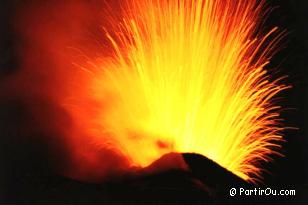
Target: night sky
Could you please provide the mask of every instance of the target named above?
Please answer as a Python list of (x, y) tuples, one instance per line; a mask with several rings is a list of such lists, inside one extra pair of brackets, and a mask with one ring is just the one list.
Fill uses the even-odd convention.
[[(133, 189), (125, 183), (121, 182), (99, 185), (83, 183), (59, 175), (53, 164), (60, 158), (65, 158), (65, 151), (49, 154), (49, 143), (41, 139), (46, 134), (43, 130), (47, 127), (52, 130), (54, 125), (48, 125), (48, 117), (53, 118), (61, 109), (48, 105), (52, 103), (42, 99), (37, 99), (36, 107), (46, 118), (43, 124), (37, 118), (33, 120), (26, 95), (12, 95), (7, 82), (19, 72), (21, 63), (19, 50), (22, 40), (16, 28), (16, 17), (18, 13), (25, 5), (46, 2), (52, 3), (57, 1), (51, 0), (40, 1), (36, 0), (0, 0), (0, 204), (6, 205), (41, 204), (141, 204), (149, 204), (176, 204), (179, 198), (187, 204), (193, 204), (194, 199), (199, 198), (202, 194), (190, 190), (190, 186), (182, 181), (178, 183), (178, 178), (185, 177), (176, 173), (168, 173), (145, 180), (145, 184), (156, 181), (154, 188), (144, 190), (139, 188)], [(294, 87), (281, 95), (280, 105), (286, 108), (282, 113), (285, 123), (289, 127), (298, 127), (284, 132), (286, 142), (282, 144), (284, 157), (276, 157), (274, 162), (262, 165), (268, 171), (264, 173), (264, 186), (280, 189), (296, 189), (297, 197), (274, 198), (262, 199), (267, 200), (269, 204), (308, 204), (308, 185), (307, 181), (308, 173), (308, 112), (307, 108), (308, 100), (308, 2), (304, 0), (270, 0), (269, 4), (275, 6), (265, 23), (265, 27), (278, 26), (287, 30), (288, 34), (284, 41), (283, 48), (274, 57), (269, 67), (278, 67), (279, 73), (273, 72), (272, 76), (288, 75), (289, 76), (284, 82)], [(178, 187), (183, 186), (183, 189), (166, 189), (156, 188), (165, 186)], [(52, 141), (57, 146), (57, 141), (55, 137)], [(99, 1), (89, 0), (92, 4)], [(259, 200), (256, 204), (265, 202)], [(56, 131), (51, 134), (57, 135)], [(37, 131), (28, 131), (33, 129)]]

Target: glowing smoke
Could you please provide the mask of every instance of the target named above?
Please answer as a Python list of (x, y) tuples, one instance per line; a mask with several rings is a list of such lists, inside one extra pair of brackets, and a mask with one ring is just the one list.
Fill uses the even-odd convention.
[[(126, 0), (124, 8), (119, 15), (123, 18), (118, 18), (105, 11), (103, 19), (99, 13), (99, 6), (80, 1), (72, 3), (51, 2), (47, 9), (43, 4), (26, 9), (21, 15), (22, 22), (18, 28), (23, 37), (32, 43), (21, 46), (23, 68), (15, 79), (15, 84), (28, 94), (44, 97), (66, 111), (69, 117), (68, 124), (59, 125), (61, 132), (59, 139), (65, 144), (69, 154), (65, 173), (75, 178), (90, 179), (103, 178), (118, 172), (127, 171), (131, 166), (145, 167), (167, 152), (194, 152), (203, 154), (244, 179), (254, 181), (260, 174), (259, 161), (270, 161), (270, 155), (276, 153), (283, 129), (279, 116), (280, 107), (275, 105), (273, 96), (288, 87), (280, 83), (280, 79), (271, 80), (266, 71), (270, 59), (275, 52), (282, 35), (276, 28), (266, 31), (259, 29), (267, 13), (264, 1), (248, 0), (233, 1), (229, 0), (168, 0)], [(60, 117), (56, 117), (53, 121), (57, 122)], [(46, 119), (47, 125), (50, 119)]]

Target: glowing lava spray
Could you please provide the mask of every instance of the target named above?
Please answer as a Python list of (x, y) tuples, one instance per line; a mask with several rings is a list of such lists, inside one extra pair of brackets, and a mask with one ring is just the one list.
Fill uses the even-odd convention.
[(91, 82), (90, 92), (98, 101), (105, 102), (104, 107), (92, 120), (99, 128), (96, 134), (102, 136), (104, 144), (115, 148), (130, 160), (132, 165), (145, 167), (167, 152), (194, 152), (206, 156), (245, 180), (253, 182), (260, 177), (260, 162), (270, 160), (271, 154), (275, 154), (282, 138), (281, 133), (283, 129), (279, 115), (280, 107), (276, 105), (273, 100), (276, 94), (289, 87), (281, 84), (281, 78), (272, 81), (266, 70), (269, 61), (277, 49), (280, 40), (284, 34), (274, 28), (265, 32), (260, 29), (267, 12), (264, 1), (247, 0), (126, 0), (122, 22), (114, 21), (114, 28), (106, 31), (107, 38), (112, 45), (113, 57), (103, 59)]

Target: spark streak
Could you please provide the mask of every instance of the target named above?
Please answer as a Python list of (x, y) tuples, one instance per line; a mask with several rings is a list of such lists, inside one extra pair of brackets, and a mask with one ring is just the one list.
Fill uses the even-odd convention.
[(258, 163), (262, 161), (268, 161), (282, 140), (281, 132), (282, 128), (279, 115), (280, 107), (274, 104), (274, 96), (289, 87), (280, 83), (281, 79), (271, 80), (266, 69), (270, 59), (276, 51), (283, 34), (278, 32), (276, 27), (266, 33), (260, 30), (262, 19), (266, 17), (267, 13), (264, 1), (247, 0), (126, 0), (123, 21), (105, 34), (111, 43), (114, 55), (101, 63), (91, 85), (90, 92), (97, 100), (105, 103), (104, 107), (91, 122), (99, 126), (97, 135), (102, 135), (103, 142), (117, 149), (130, 160), (130, 164), (145, 167), (164, 154), (170, 152), (191, 152), (203, 154), (244, 179), (253, 182), (260, 177), (262, 169)]

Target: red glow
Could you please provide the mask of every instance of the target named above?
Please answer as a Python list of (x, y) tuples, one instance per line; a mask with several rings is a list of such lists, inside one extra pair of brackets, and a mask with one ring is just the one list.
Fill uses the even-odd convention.
[[(89, 181), (103, 180), (114, 175), (118, 175), (141, 166), (146, 166), (164, 154), (170, 152), (195, 151), (182, 145), (185, 141), (178, 146), (169, 138), (170, 129), (166, 128), (166, 132), (154, 130), (160, 125), (160, 120), (148, 123), (151, 134), (145, 129), (135, 130), (135, 126), (140, 122), (128, 124), (126, 120), (113, 119), (117, 118), (126, 119), (125, 110), (116, 116), (112, 114), (113, 122), (121, 122), (127, 126), (131, 124), (132, 128), (129, 132), (130, 142), (145, 135), (150, 139), (151, 144), (126, 147), (120, 146), (122, 139), (116, 138), (101, 128), (102, 117), (98, 114), (108, 113), (118, 99), (117, 93), (113, 91), (114, 87), (93, 82), (107, 80), (101, 73), (107, 66), (114, 65), (108, 61), (113, 58), (118, 42), (113, 42), (130, 33), (139, 33), (132, 30), (117, 36), (120, 32), (118, 26), (117, 18), (122, 21), (122, 14), (118, 12), (111, 16), (112, 11), (118, 11), (119, 3), (105, 5), (102, 1), (90, 3), (82, 0), (70, 1), (51, 0), (51, 1), (23, 5), (16, 19), (16, 28), (21, 42), (19, 47), (21, 58), (21, 68), (10, 83), (14, 92), (28, 99), (31, 108), (45, 135), (62, 145), (61, 149), (65, 150), (66, 156), (56, 162), (64, 174), (74, 178)], [(222, 40), (217, 43), (221, 46), (228, 43), (228, 38), (236, 38), (228, 34), (235, 34), (234, 24), (226, 24), (224, 34), (220, 36)], [(253, 54), (259, 45), (252, 42), (243, 55), (248, 56)], [(253, 68), (262, 70), (270, 55), (260, 59)], [(179, 157), (171, 158), (178, 162), (171, 166), (182, 169), (186, 169)], [(269, 98), (287, 87), (278, 85), (276, 90), (267, 94)], [(245, 64), (238, 64), (226, 55), (226, 59), (229, 67)], [(281, 138), (274, 129), (271, 136), (278, 142)], [(43, 98), (48, 104), (45, 109), (38, 109)], [(140, 33), (146, 32), (147, 27), (140, 22)], [(97, 86), (93, 89), (101, 96), (96, 96), (88, 90), (93, 88), (93, 83)], [(242, 19), (238, 17), (234, 22), (243, 27)], [(275, 120), (264, 119), (266, 126), (271, 123), (275, 124)], [(254, 21), (255, 14), (247, 15), (248, 20)], [(123, 15), (127, 18), (136, 18), (133, 12), (129, 15)], [(170, 168), (165, 164), (158, 164), (161, 169)], [(197, 135), (202, 128), (197, 127), (195, 132), (190, 132)], [(215, 154), (215, 149), (210, 157), (221, 156), (224, 154)], [(56, 153), (59, 146), (54, 146), (51, 150)], [(262, 152), (269, 153), (266, 147), (261, 147)], [(277, 36), (273, 44), (276, 44), (281, 36)], [(56, 114), (45, 115), (45, 110)], [(246, 161), (254, 161), (255, 158), (245, 158)], [(251, 5), (242, 2), (244, 8)], [(259, 41), (265, 40), (267, 37), (261, 36)], [(233, 52), (236, 45), (229, 48)], [(170, 94), (178, 94), (171, 89)], [(255, 134), (263, 134), (263, 129)], [(247, 177), (245, 173), (239, 172), (242, 176)], [(266, 52), (273, 51), (271, 46)], [(157, 46), (157, 50), (165, 48)], [(222, 82), (221, 87), (228, 83)], [(218, 26), (213, 24), (213, 30)], [(275, 87), (273, 82), (269, 87)], [(275, 117), (275, 112), (269, 118)], [(243, 43), (239, 38), (238, 44)], [(245, 98), (245, 94), (238, 98)], [(224, 5), (218, 5), (224, 9)], [(251, 112), (257, 112), (259, 108)], [(233, 80), (237, 77), (231, 76)], [(263, 76), (262, 71), (259, 77)], [(251, 12), (248, 8), (246, 12)], [(144, 146), (144, 150), (139, 149)], [(230, 141), (234, 138), (225, 140)], [(176, 51), (177, 47), (172, 49)], [(243, 130), (248, 132), (252, 130)], [(159, 30), (158, 33), (164, 32)], [(119, 33), (111, 33), (115, 31)]]

